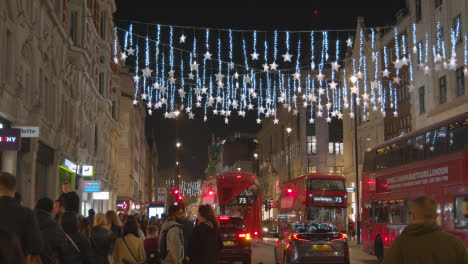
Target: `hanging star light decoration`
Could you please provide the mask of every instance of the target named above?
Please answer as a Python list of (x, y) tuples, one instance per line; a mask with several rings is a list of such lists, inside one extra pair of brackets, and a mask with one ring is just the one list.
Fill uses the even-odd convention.
[(183, 33), (180, 38), (180, 43), (185, 43), (186, 37)]
[(208, 50), (204, 55), (205, 60), (211, 60), (211, 57), (212, 55)]
[(258, 60), (260, 54), (256, 53), (256, 51), (253, 51), (255, 52), (251, 54), (252, 60)]
[(288, 50), (286, 53), (287, 54), (282, 55), (283, 59), (284, 57), (284, 62), (291, 62), (291, 59), (293, 55), (289, 54)]
[(276, 64), (275, 60), (271, 65), (270, 63), (270, 68), (273, 72), (273, 70), (276, 71), (278, 66), (280, 65)]

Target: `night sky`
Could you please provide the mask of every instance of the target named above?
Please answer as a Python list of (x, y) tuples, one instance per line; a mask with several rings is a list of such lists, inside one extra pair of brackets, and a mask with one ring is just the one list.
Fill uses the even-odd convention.
[[(186, 2), (180, 1), (132, 0), (116, 0), (117, 10), (114, 16), (115, 22), (118, 27), (127, 29), (129, 22), (133, 21), (156, 24), (226, 29), (271, 30), (309, 31), (323, 29), (355, 29), (357, 16), (363, 16), (367, 27), (392, 25), (394, 21), (394, 16), (397, 11), (405, 6), (405, 0), (380, 1), (337, 1), (329, 0), (325, 1), (317, 0), (305, 4), (301, 1), (197, 1)], [(159, 166), (161, 171), (175, 165), (175, 149), (176, 135), (183, 144), (180, 160), (183, 167), (192, 174), (193, 179), (204, 179), (204, 170), (207, 165), (207, 147), (212, 135), (223, 137), (231, 135), (235, 132), (257, 132), (260, 128), (255, 122), (253, 114), (247, 115), (245, 119), (233, 118), (227, 127), (222, 118), (211, 120), (206, 123), (199, 119), (189, 120), (185, 114), (178, 120), (165, 120), (160, 113), (156, 112), (147, 122), (155, 132), (159, 155)], [(146, 26), (138, 25), (140, 29)], [(168, 43), (167, 39), (161, 41)]]

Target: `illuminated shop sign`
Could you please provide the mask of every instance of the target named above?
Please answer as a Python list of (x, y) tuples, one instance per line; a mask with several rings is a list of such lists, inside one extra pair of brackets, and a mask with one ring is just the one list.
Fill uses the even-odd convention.
[(93, 192), (93, 200), (109, 200), (109, 192)]
[(84, 181), (83, 184), (83, 191), (86, 192), (99, 192), (100, 190), (101, 185), (101, 181)]
[(15, 128), (9, 128), (7, 129), (0, 129), (0, 151), (17, 151), (21, 148), (20, 147), (21, 129)]

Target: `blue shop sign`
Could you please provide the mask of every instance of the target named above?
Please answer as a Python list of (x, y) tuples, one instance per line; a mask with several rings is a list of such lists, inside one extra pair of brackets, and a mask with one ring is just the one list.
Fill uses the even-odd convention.
[(83, 191), (86, 192), (100, 192), (101, 182), (102, 181), (84, 181), (83, 184)]

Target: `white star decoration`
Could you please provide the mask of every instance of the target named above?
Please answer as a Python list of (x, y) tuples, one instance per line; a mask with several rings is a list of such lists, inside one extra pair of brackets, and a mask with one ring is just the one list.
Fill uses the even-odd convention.
[(291, 57), (294, 55), (289, 54), (288, 50), (287, 53), (281, 56), (284, 58), (284, 62), (288, 61), (291, 62)]
[(185, 43), (185, 41), (186, 37), (183, 33), (180, 38), (180, 43)]
[(339, 83), (335, 83), (333, 79), (331, 83), (329, 83), (330, 87), (330, 89), (336, 89), (338, 84)]
[(128, 56), (133, 55), (134, 55), (135, 49), (134, 49), (130, 47), (131, 48), (127, 49), (127, 52)]
[(277, 65), (275, 61), (271, 64), (270, 65), (270, 69), (273, 70), (277, 70), (277, 67), (280, 65)]
[(198, 69), (199, 63), (198, 65), (196, 61), (194, 61), (191, 66), (191, 71), (197, 71)]
[(252, 60), (258, 60), (258, 58), (260, 54), (259, 54), (254, 51), (255, 52), (251, 54)]
[(348, 38), (346, 41), (348, 47), (352, 47), (352, 43), (353, 45), (351, 38)]
[(269, 66), (265, 61), (265, 64), (263, 64), (263, 70), (264, 72), (268, 72), (269, 70)]
[(332, 63), (332, 69), (337, 72), (338, 72), (338, 71), (341, 66), (342, 65), (339, 65), (337, 61), (336, 61)]
[(211, 57), (212, 55), (208, 50), (204, 55), (205, 60), (211, 60)]
[(150, 77), (152, 72), (154, 71), (152, 70), (148, 67), (146, 67), (146, 68), (142, 70), (143, 76), (146, 77)]

